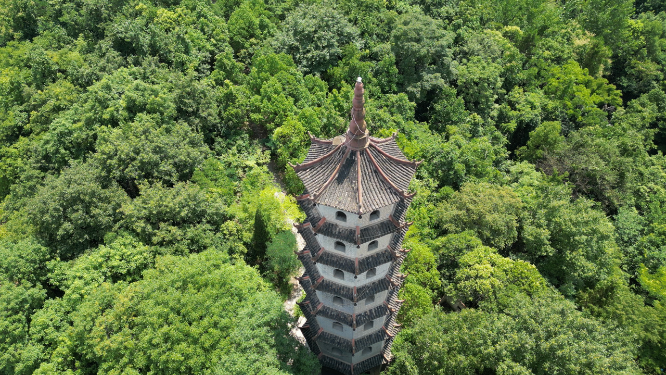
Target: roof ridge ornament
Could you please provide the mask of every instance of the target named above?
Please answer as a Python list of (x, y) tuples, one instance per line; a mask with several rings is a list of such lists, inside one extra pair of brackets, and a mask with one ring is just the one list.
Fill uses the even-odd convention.
[(348, 130), (346, 134), (346, 142), (347, 146), (355, 150), (358, 150), (366, 148), (369, 142), (369, 132), (367, 128), (365, 120), (364, 97), (364, 89), (361, 77), (358, 77), (355, 85), (351, 111), (350, 113), (351, 117)]

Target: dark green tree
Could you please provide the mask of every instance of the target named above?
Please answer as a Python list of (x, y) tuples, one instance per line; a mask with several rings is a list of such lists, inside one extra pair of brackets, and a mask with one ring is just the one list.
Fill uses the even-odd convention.
[(104, 237), (120, 219), (120, 207), (130, 199), (115, 182), (106, 180), (99, 171), (89, 163), (75, 163), (72, 167), (64, 169), (60, 176), (49, 176), (43, 186), (38, 189), (34, 197), (28, 201), (25, 210), (28, 221), (34, 228), (36, 237), (62, 260), (72, 259), (87, 249), (95, 247), (102, 242)]
[(141, 114), (130, 124), (114, 129), (105, 129), (100, 131), (97, 144), (97, 152), (93, 158), (94, 162), (99, 165), (102, 171), (118, 183), (130, 197), (135, 198), (139, 193), (139, 184), (146, 182), (152, 183), (157, 182), (172, 185), (180, 181), (186, 181), (190, 179), (195, 169), (201, 165), (209, 153), (208, 148), (204, 145), (201, 135), (195, 132), (188, 126), (182, 123), (169, 123), (160, 125), (158, 120), (153, 117)]
[[(278, 295), (270, 291), (256, 270), (242, 264), (230, 265), (226, 254), (213, 250), (186, 257), (169, 256), (158, 259), (155, 269), (146, 271), (142, 280), (130, 284), (124, 283), (111, 284), (107, 282), (69, 289), (66, 293), (86, 292), (70, 315), (71, 323), (60, 333), (60, 338), (49, 359), (41, 364), (37, 374), (78, 370), (85, 373), (110, 373), (121, 372), (138, 374), (145, 370), (158, 374), (214, 372), (216, 368), (223, 373), (252, 373), (258, 366), (271, 373), (304, 374), (315, 369), (317, 360), (304, 348), (294, 351), (298, 344), (288, 334), (289, 318), (282, 308)], [(244, 357), (256, 359), (251, 362), (240, 360)], [(44, 328), (45, 321), (41, 319), (38, 328)]]
[(465, 309), (459, 313), (446, 313), (435, 311), (416, 323), (413, 329), (406, 331), (394, 345), (395, 361), (389, 369), (387, 374), (426, 374), (447, 373), (474, 374), (490, 371), (505, 374), (555, 373), (570, 374), (593, 374), (604, 372), (639, 374), (640, 370), (634, 361), (635, 346), (627, 339), (577, 311), (572, 303), (558, 297), (533, 299), (522, 297), (514, 300), (511, 307), (503, 314), (488, 313), (481, 310)]
[(446, 30), (442, 22), (431, 18), (421, 13), (404, 13), (398, 17), (391, 36), (391, 47), (396, 60), (396, 66), (400, 75), (398, 79), (400, 89), (408, 94), (411, 100), (420, 103), (443, 87), (446, 82), (453, 78), (452, 65), (452, 46), (454, 34)]
[(289, 14), (283, 23), (281, 31), (277, 33), (271, 43), (276, 50), (291, 55), (301, 71), (305, 73), (322, 73), (335, 65), (342, 56), (342, 47), (353, 42), (358, 43), (358, 30), (351, 24), (336, 9), (320, 4), (314, 5), (303, 5), (296, 8)]
[(266, 246), (265, 261), (262, 265), (266, 279), (273, 283), (282, 294), (289, 294), (291, 286), (289, 283), (291, 276), (300, 268), (300, 263), (294, 254), (298, 249), (295, 235), (290, 231), (283, 231), (276, 234)]

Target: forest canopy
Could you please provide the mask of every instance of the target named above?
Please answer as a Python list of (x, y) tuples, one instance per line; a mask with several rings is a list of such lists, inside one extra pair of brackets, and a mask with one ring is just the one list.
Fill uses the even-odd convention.
[(401, 270), (408, 275), (400, 295), (405, 300), (399, 319), (404, 328), (396, 339), (388, 374), (661, 374), (666, 367), (666, 7), (661, 0), (50, 0), (0, 0), (0, 374), (313, 374), (320, 368), (316, 358), (289, 333), (296, 320), (282, 308), (298, 269), (291, 223), (304, 219), (293, 197), (304, 189), (288, 163), (302, 163), (310, 143), (309, 133), (325, 139), (345, 132), (354, 83), (360, 75), (366, 87), (367, 122), (372, 135), (382, 137), (397, 132), (399, 145), (410, 160), (424, 160), (409, 188), (417, 194), (406, 216), (412, 224), (404, 245), (410, 252)]

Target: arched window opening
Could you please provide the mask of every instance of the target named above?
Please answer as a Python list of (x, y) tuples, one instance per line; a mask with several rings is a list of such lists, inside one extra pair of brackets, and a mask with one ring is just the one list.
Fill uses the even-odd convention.
[(334, 271), (334, 275), (333, 276), (338, 279), (343, 280), (344, 280), (344, 273), (343, 271), (339, 269), (335, 269)]
[(340, 211), (337, 211), (336, 214), (336, 220), (343, 222), (345, 222), (347, 221), (347, 217), (346, 214)]
[(370, 242), (368, 246), (368, 251), (372, 251), (378, 248), (378, 242), (377, 240), (373, 240), (375, 241)]
[(373, 295), (370, 296), (365, 299), (365, 304), (366, 306), (371, 304), (375, 302), (375, 296)]
[(335, 348), (335, 347), (331, 349), (331, 353), (336, 356), (342, 356), (342, 352), (339, 348)]
[(332, 327), (335, 330), (339, 331), (343, 331), (343, 325), (341, 323), (337, 322), (333, 322)]
[(372, 277), (376, 276), (376, 268), (371, 268), (373, 269), (368, 270), (366, 274), (366, 279), (372, 278)]
[(380, 211), (378, 210), (374, 210), (370, 215), (370, 219), (371, 221), (376, 220), (380, 218)]
[(334, 296), (333, 299), (333, 303), (337, 305), (341, 306), (345, 303), (344, 302), (342, 298), (338, 296)]
[(363, 349), (362, 354), (362, 355), (366, 355), (372, 353), (372, 347), (367, 347)]
[(367, 322), (364, 326), (364, 330), (366, 331), (372, 329), (374, 326), (374, 321), (371, 321)]
[(338, 251), (345, 252), (346, 248), (345, 244), (343, 242), (337, 241), (336, 241), (334, 245), (334, 249)]

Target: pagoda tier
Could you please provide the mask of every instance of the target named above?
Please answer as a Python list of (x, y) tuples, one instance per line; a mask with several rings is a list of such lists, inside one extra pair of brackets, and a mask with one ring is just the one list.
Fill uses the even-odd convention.
[(360, 243), (371, 241), (392, 232), (396, 229), (412, 223), (404, 223), (405, 215), (411, 201), (411, 197), (398, 200), (392, 213), (384, 220), (374, 220), (373, 224), (362, 227), (358, 225), (354, 227), (345, 226), (333, 221), (328, 221), (325, 217), (321, 216), (319, 212), (316, 208), (316, 204), (309, 194), (304, 194), (296, 198), (299, 205), (306, 214), (306, 219), (303, 224), (309, 223), (313, 228), (314, 232), (345, 241), (349, 242)]
[(308, 322), (301, 329), (311, 350), (318, 356), (322, 365), (349, 375), (359, 374), (387, 363), (391, 358), (391, 345), (401, 326), (395, 321), (403, 301), (398, 299), (398, 293), (406, 276), (399, 272), (408, 250), (402, 249), (402, 243), (411, 223), (405, 222), (406, 213), (413, 196), (407, 189), (419, 163), (407, 160), (397, 145), (395, 135), (385, 139), (370, 137), (365, 124), (363, 85), (359, 78), (355, 88), (349, 129), (345, 135), (326, 140), (311, 137), (312, 143), (304, 162), (293, 167), (307, 190), (296, 199), (307, 217), (302, 224), (294, 224), (307, 245), (296, 254), (306, 270), (298, 279), (307, 296), (299, 305)]
[(379, 139), (370, 137), (365, 148), (354, 150), (340, 136), (329, 140), (321, 140), (311, 137), (312, 144), (304, 163), (293, 167), (312, 199), (318, 203), (360, 215), (394, 204), (403, 199), (410, 199), (413, 195), (407, 193), (409, 183), (419, 163), (406, 160), (396, 143), (394, 134), (391, 138)]

